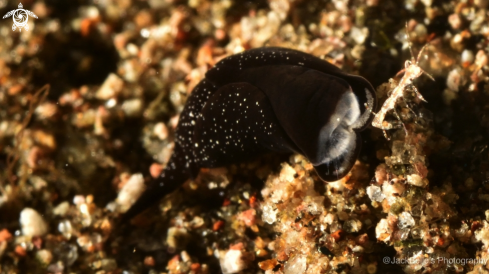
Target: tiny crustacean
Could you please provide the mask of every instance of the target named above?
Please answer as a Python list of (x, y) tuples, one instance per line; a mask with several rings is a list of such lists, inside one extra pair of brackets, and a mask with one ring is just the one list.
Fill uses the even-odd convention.
[[(372, 122), (372, 126), (382, 129), (384, 134), (385, 138), (389, 140), (386, 131), (395, 128), (403, 127), (407, 136), (407, 130), (405, 126), (402, 122), (395, 108), (398, 99), (403, 96), (404, 91), (408, 86), (412, 88), (418, 98), (422, 101), (426, 102), (426, 101), (413, 83), (414, 80), (424, 74), (434, 81), (433, 77), (420, 68), (418, 64), (421, 56), (428, 44), (427, 43), (420, 51), (417, 58), (415, 59), (411, 47), (411, 60), (407, 60), (405, 63), (405, 68), (398, 73), (398, 75), (405, 73), (399, 82), (399, 83), (394, 89), (381, 108), (378, 113), (376, 113)], [(393, 110), (395, 115), (399, 122), (399, 123), (386, 122), (385, 117), (390, 110)]]
[(368, 125), (372, 117), (370, 108), (375, 109), (376, 101), (374, 89), (368, 81), (361, 77), (347, 74), (328, 62), (303, 52), (283, 48), (270, 47), (249, 50), (223, 59), (207, 72), (204, 79), (194, 88), (181, 114), (177, 128), (174, 151), (166, 167), (124, 216), (125, 220), (131, 218), (177, 188), (187, 179), (196, 177), (200, 168), (223, 166), (249, 159), (267, 151), (290, 153), (295, 152), (305, 155), (312, 164), (320, 177), (326, 181), (334, 181), (343, 177), (350, 171), (356, 160), (361, 146), (361, 136), (357, 133)]

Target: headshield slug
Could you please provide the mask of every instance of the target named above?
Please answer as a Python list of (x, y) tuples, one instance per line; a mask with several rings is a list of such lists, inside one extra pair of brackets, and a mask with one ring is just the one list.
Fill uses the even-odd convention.
[(348, 173), (356, 161), (361, 145), (361, 136), (357, 133), (367, 126), (372, 117), (371, 112), (366, 106), (375, 109), (376, 102), (374, 89), (368, 81), (361, 77), (347, 74), (326, 61), (302, 52), (283, 48), (269, 47), (249, 50), (223, 59), (207, 72), (205, 78), (192, 91), (183, 110), (177, 127), (174, 151), (166, 167), (125, 215), (124, 219), (131, 218), (181, 185), (186, 179), (195, 177), (201, 167), (217, 167), (249, 159), (267, 151), (301, 153), (309, 159), (320, 177), (326, 181), (338, 180)]

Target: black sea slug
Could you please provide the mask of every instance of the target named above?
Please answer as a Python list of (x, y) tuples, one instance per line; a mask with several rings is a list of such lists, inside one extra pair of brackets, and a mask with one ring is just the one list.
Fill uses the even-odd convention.
[(323, 60), (299, 51), (283, 48), (269, 47), (249, 50), (223, 59), (207, 72), (204, 79), (194, 88), (180, 116), (173, 154), (165, 169), (124, 216), (125, 219), (131, 218), (177, 188), (188, 178), (194, 178), (202, 167), (215, 167), (227, 165), (249, 159), (267, 151), (286, 152), (294, 152), (302, 154), (312, 163), (319, 176), (326, 181), (333, 181), (343, 177), (349, 172), (357, 158), (361, 145), (361, 136), (357, 133), (367, 126), (372, 117), (371, 113), (364, 104), (375, 110), (376, 101), (374, 89), (368, 81), (361, 77), (344, 73), (337, 67)]

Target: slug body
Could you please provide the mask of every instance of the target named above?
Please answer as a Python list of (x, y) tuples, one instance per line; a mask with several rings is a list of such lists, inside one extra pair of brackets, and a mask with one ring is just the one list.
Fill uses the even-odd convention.
[(376, 103), (374, 90), (370, 83), (362, 77), (346, 74), (334, 65), (308, 54), (290, 49), (269, 47), (250, 50), (223, 59), (207, 72), (205, 78), (194, 88), (181, 114), (177, 129), (174, 152), (169, 162), (159, 178), (155, 179), (145, 192), (124, 216), (124, 220), (131, 218), (180, 186), (186, 179), (196, 177), (201, 167), (217, 167), (249, 159), (267, 151), (286, 152), (296, 152), (304, 155), (311, 161), (320, 177), (326, 181), (334, 181), (343, 177), (349, 172), (357, 158), (361, 145), (361, 138), (357, 132), (365, 128), (372, 117), (365, 104), (374, 109)]

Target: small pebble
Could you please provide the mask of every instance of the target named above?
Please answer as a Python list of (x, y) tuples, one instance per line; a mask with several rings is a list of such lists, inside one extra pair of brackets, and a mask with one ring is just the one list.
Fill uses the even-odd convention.
[(351, 29), (350, 34), (351, 38), (353, 38), (356, 44), (359, 45), (363, 44), (368, 36), (369, 33), (368, 28), (364, 27), (365, 28), (360, 28), (353, 26)]
[(463, 51), (461, 55), (461, 59), (462, 65), (467, 66), (471, 64), (474, 60), (474, 55), (472, 51), (467, 49)]
[(243, 253), (241, 250), (231, 249), (225, 253), (224, 257), (220, 259), (221, 271), (222, 269), (223, 274), (228, 274), (237, 273), (247, 268), (247, 264), (246, 263), (243, 259)]
[(114, 73), (111, 73), (106, 79), (105, 81), (96, 93), (96, 98), (103, 100), (107, 100), (116, 97), (122, 90), (124, 83), (124, 81)]
[(53, 214), (60, 216), (64, 216), (68, 211), (70, 206), (69, 203), (70, 202), (65, 201), (57, 205), (53, 210)]
[(160, 164), (156, 163), (153, 163), (150, 167), (150, 171), (151, 177), (156, 178), (160, 175), (164, 167)]
[(86, 196), (80, 195), (75, 195), (73, 199), (73, 203), (78, 206), (80, 206), (80, 205), (85, 203), (86, 202), (85, 197)]
[(136, 117), (140, 115), (142, 111), (143, 107), (143, 102), (141, 99), (137, 98), (133, 99), (127, 100), (123, 102), (121, 107), (125, 114), (129, 117)]
[(457, 30), (460, 29), (461, 25), (462, 25), (462, 21), (460, 15), (456, 13), (452, 14), (448, 17), (448, 19), (449, 23), (453, 29)]
[(153, 267), (155, 265), (155, 261), (153, 257), (151, 256), (146, 256), (144, 259), (144, 264), (147, 266)]
[(168, 231), (166, 240), (166, 244), (170, 247), (175, 249), (178, 248), (184, 248), (188, 242), (189, 238), (189, 234), (185, 228), (172, 227), (168, 229)]
[(410, 174), (412, 175), (407, 175), (407, 182), (412, 185), (414, 185), (420, 187), (424, 187), (426, 186), (426, 182), (422, 179), (422, 177), (417, 174)]
[(159, 121), (154, 127), (153, 131), (156, 136), (161, 140), (165, 140), (168, 136), (168, 129), (165, 124), (166, 123), (160, 122)]
[(20, 214), (20, 222), (22, 229), (22, 234), (26, 236), (42, 236), (46, 233), (48, 229), (47, 225), (40, 214), (35, 210), (31, 208), (24, 208)]
[(307, 266), (306, 257), (305, 257), (301, 255), (297, 255), (285, 263), (284, 274), (300, 274), (305, 273)]
[(73, 231), (73, 229), (70, 221), (68, 220), (63, 220), (65, 221), (61, 221), (58, 225), (58, 230), (65, 238), (70, 239), (72, 235)]
[(36, 255), (37, 259), (41, 262), (42, 265), (49, 265), (51, 262), (53, 258), (52, 252), (46, 249), (42, 249), (42, 250), (37, 251)]
[(139, 174), (133, 174), (129, 179), (124, 185), (120, 191), (116, 200), (115, 200), (119, 212), (122, 213), (126, 212), (131, 206), (139, 197), (143, 193), (145, 189), (144, 179), (142, 174), (138, 173)]
[(465, 77), (461, 74), (463, 73), (460, 68), (456, 68), (449, 72), (446, 82), (448, 88), (454, 91), (459, 91), (459, 87), (463, 85), (465, 81)]
[(403, 212), (399, 215), (398, 222), (398, 226), (400, 229), (413, 227), (415, 225), (415, 221), (411, 214), (407, 212)]

